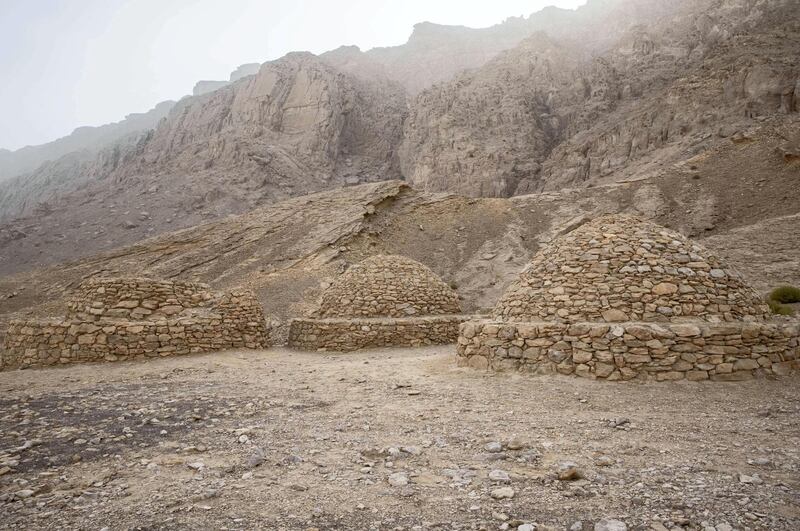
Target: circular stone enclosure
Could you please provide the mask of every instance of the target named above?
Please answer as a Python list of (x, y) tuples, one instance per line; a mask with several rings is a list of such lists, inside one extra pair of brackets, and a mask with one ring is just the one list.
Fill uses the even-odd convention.
[(614, 322), (631, 321), (659, 322), (701, 319), (710, 322), (749, 319), (761, 320), (769, 316), (769, 309), (756, 291), (745, 284), (738, 273), (724, 266), (713, 253), (676, 232), (634, 216), (602, 216), (557, 239), (537, 253), (529, 265), (496, 305), (494, 318), (506, 321)]
[(458, 326), (468, 318), (461, 313), (457, 294), (426, 266), (406, 257), (394, 255), (376, 255), (353, 266), (336, 279), (323, 294), (319, 309), (312, 317), (295, 319), (290, 322), (289, 345), (308, 350), (350, 351), (368, 347), (413, 346), (452, 343), (458, 338)]
[(87, 280), (77, 287), (70, 297), (67, 304), (68, 314), (90, 320), (109, 319), (149, 319), (179, 315), (186, 310), (206, 308), (215, 296), (207, 284), (181, 281), (161, 280), (145, 278), (119, 278), (95, 277)]
[(492, 320), (469, 321), (461, 326), (458, 341), (459, 364), (480, 368), (527, 371), (539, 374), (556, 373), (612, 380), (648, 379), (663, 380), (745, 380), (761, 375), (785, 375), (798, 368), (800, 325), (797, 321), (769, 321), (769, 310), (758, 293), (747, 285), (738, 273), (724, 266), (711, 252), (679, 234), (642, 219), (629, 216), (602, 216), (553, 241), (541, 250), (497, 304)]
[(457, 294), (432, 271), (424, 265), (407, 257), (396, 255), (376, 255), (352, 266), (336, 279), (328, 289), (323, 293), (318, 316), (325, 318), (340, 317), (405, 317), (435, 315), (449, 315), (461, 313)]

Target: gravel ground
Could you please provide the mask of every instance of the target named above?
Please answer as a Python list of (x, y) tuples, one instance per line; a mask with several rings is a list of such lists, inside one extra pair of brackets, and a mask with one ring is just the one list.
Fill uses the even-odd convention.
[(102, 364), (0, 373), (0, 528), (5, 529), (432, 529), (601, 529), (800, 529), (800, 409), (797, 379), (730, 383), (609, 383), (572, 378), (493, 374), (456, 367), (453, 346), (415, 349), (374, 350), (347, 354), (302, 353), (284, 349), (241, 351), (131, 363)]

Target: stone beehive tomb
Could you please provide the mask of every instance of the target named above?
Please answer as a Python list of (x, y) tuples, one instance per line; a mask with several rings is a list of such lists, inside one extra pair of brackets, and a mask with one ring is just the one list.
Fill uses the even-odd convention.
[(703, 247), (677, 233), (633, 216), (603, 216), (574, 230), (543, 248), (499, 301), (491, 320), (467, 322), (460, 327), (458, 351), (460, 363), (483, 368), (569, 374), (613, 380), (641, 379), (742, 380), (761, 374), (785, 374), (797, 367), (799, 327), (797, 322), (771, 322), (769, 311), (759, 294)]
[(304, 349), (346, 351), (372, 346), (410, 346), (456, 342), (459, 324), (464, 321), (456, 293), (424, 265), (406, 257), (380, 255), (371, 257), (353, 266), (335, 280), (323, 294), (319, 308), (312, 317), (295, 319), (290, 324), (289, 345)]
[(262, 307), (252, 292), (240, 290), (222, 293), (211, 291), (206, 284), (134, 278), (93, 278), (82, 283), (73, 293), (68, 302), (67, 314), (64, 318), (14, 321), (9, 324), (0, 369), (81, 362), (125, 360), (146, 357), (168, 356), (233, 348), (261, 348), (266, 346), (268, 333)]

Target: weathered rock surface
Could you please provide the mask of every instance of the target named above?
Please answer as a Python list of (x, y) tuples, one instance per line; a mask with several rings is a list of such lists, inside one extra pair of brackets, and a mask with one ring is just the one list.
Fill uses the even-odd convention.
[(227, 212), (242, 212), (256, 204), (320, 189), (399, 177), (399, 168), (393, 147), (399, 143), (406, 102), (401, 87), (387, 82), (369, 82), (335, 70), (309, 53), (294, 53), (263, 66), (257, 75), (247, 76), (207, 94), (182, 99), (156, 129), (101, 152), (95, 160), (63, 158), (29, 176), (19, 177), (0, 185), (0, 210), (3, 218), (50, 209), (50, 203), (58, 200), (62, 204), (85, 200), (84, 209), (95, 218), (99, 212), (116, 211), (118, 204), (135, 203), (159, 218), (157, 223), (162, 229), (177, 218), (200, 220)]
[[(592, 184), (623, 175), (647, 175), (660, 163), (686, 160), (686, 154), (735, 133), (764, 115), (797, 113), (799, 70), (795, 58), (800, 50), (800, 30), (790, 2), (700, 1), (644, 2), (638, 8), (661, 6), (645, 20), (631, 3), (618, 2), (618, 25), (603, 30), (615, 38), (607, 48), (592, 48), (593, 43), (559, 38), (558, 33), (547, 29), (548, 36), (535, 35), (476, 70), (468, 71), (420, 93), (413, 101), (400, 152), (404, 177), (426, 190), (451, 191), (477, 196), (502, 196)], [(576, 23), (575, 34), (585, 33), (589, 27)]]
[[(0, 248), (12, 241), (10, 252), (0, 254), (0, 269), (10, 262), (21, 268), (77, 258), (163, 233), (251, 210), (271, 201), (344, 185), (403, 177), (421, 189), (487, 196), (505, 196), (677, 174), (697, 181), (678, 202), (687, 207), (679, 214), (670, 202), (672, 194), (652, 186), (636, 187), (636, 210), (674, 219), (675, 225), (691, 234), (712, 230), (724, 217), (759, 221), (785, 213), (786, 197), (770, 176), (790, 174), (800, 156), (796, 131), (798, 26), (790, 1), (711, 0), (674, 2), (601, 0), (574, 11), (551, 9), (482, 30), (420, 24), (407, 45), (364, 52), (348, 46), (322, 55), (294, 54), (264, 65), (255, 76), (251, 64), (232, 74), (230, 84), (210, 93), (183, 99), (156, 130), (128, 137), (97, 155), (73, 152), (0, 186)], [(749, 171), (772, 203), (739, 199), (735, 213), (719, 207), (724, 188), (709, 194), (703, 180)], [(776, 135), (763, 144), (755, 131), (766, 123), (775, 126)], [(508, 233), (497, 246), (518, 245), (517, 233)], [(576, 209), (563, 203), (562, 215)]]

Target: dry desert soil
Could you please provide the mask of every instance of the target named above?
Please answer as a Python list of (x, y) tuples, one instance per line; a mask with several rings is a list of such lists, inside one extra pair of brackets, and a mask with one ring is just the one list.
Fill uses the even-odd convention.
[(703, 382), (613, 383), (566, 377), (492, 373), (457, 367), (454, 346), (409, 349), (381, 349), (346, 354), (306, 353), (285, 349), (238, 351), (137, 362), (87, 365), (0, 373), (0, 529), (357, 529), (362, 530), (483, 529), (621, 529), (620, 521), (630, 529), (800, 529), (800, 408), (797, 379), (720, 383)]

